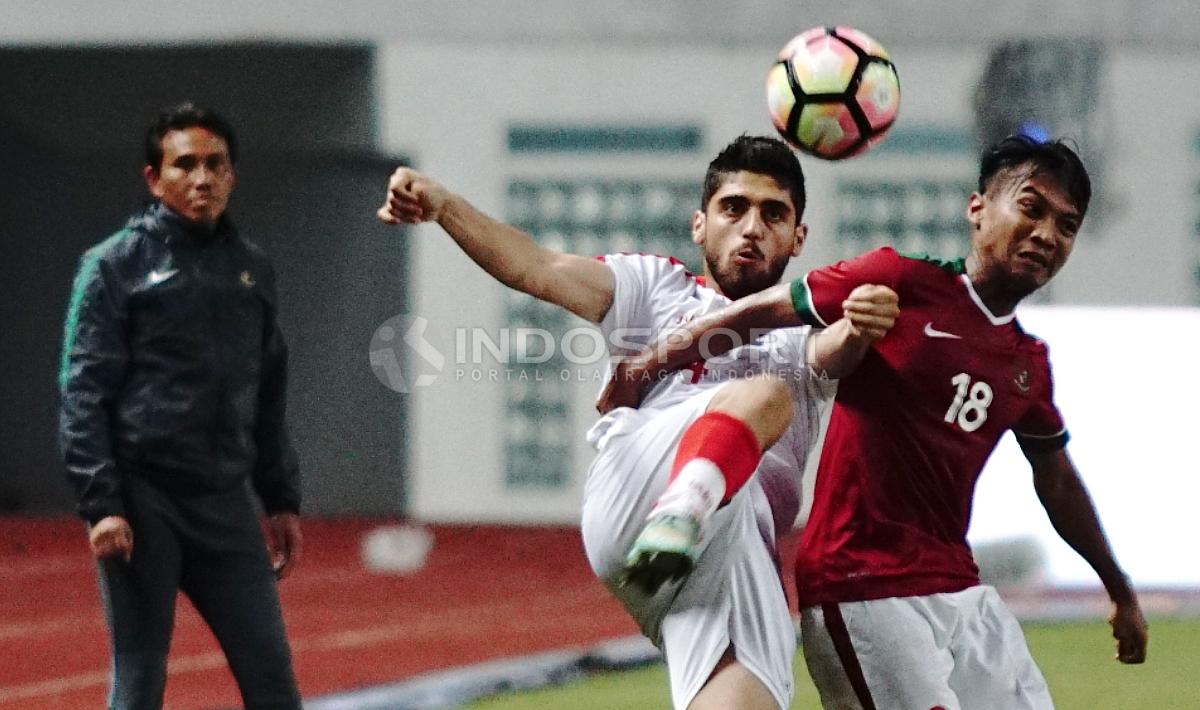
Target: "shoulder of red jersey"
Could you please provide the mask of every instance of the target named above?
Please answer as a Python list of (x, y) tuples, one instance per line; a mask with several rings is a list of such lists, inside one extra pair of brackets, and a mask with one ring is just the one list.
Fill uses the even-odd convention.
[(882, 246), (839, 263), (848, 264), (860, 263), (865, 264), (887, 264), (893, 267), (917, 266), (921, 268), (931, 267), (956, 275), (965, 274), (965, 262), (964, 258), (945, 259), (931, 255), (925, 252), (898, 250), (890, 246)]
[(930, 255), (924, 252), (915, 252), (899, 251), (895, 253), (902, 264), (908, 267), (923, 270), (932, 268), (954, 276), (959, 276), (965, 274), (965, 259), (961, 258), (953, 259), (944, 259)]
[(1048, 343), (1036, 335), (1028, 332), (1023, 326), (1018, 318), (1014, 318), (1012, 322), (1013, 326), (1022, 338), (1022, 346), (1033, 354), (1038, 355), (1048, 360), (1049, 356), (1049, 347)]
[(954, 279), (964, 272), (963, 259), (951, 261), (933, 258), (926, 254), (899, 252), (893, 248), (885, 246), (845, 260), (809, 271), (806, 275), (792, 282), (790, 289), (793, 306), (803, 321), (811, 325), (824, 327), (840, 316), (842, 302), (855, 287), (865, 284), (883, 285), (899, 292), (903, 291), (906, 283), (914, 281), (929, 281), (932, 277), (930, 269)]

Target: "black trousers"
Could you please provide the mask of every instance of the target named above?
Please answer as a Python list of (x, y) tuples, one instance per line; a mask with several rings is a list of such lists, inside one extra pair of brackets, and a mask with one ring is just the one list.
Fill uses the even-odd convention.
[(301, 705), (282, 617), (276, 583), (259, 521), (248, 492), (241, 486), (225, 491), (183, 495), (168, 492), (136, 476), (123, 477), (123, 497), (134, 540), (132, 560), (110, 559), (100, 562), (100, 585), (113, 648), (113, 677), (108, 706), (114, 710), (161, 709), (166, 679), (167, 656), (173, 629), (177, 590), (186, 594), (218, 640), (239, 687), (246, 709), (299, 709)]

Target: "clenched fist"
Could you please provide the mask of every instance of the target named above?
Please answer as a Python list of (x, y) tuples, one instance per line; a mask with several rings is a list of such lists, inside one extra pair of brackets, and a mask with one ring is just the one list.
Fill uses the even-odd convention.
[(402, 167), (397, 169), (390, 178), (384, 203), (377, 212), (378, 218), (385, 223), (395, 225), (403, 223), (412, 224), (437, 220), (449, 195), (448, 191), (437, 182), (414, 170)]
[(844, 317), (851, 323), (853, 336), (864, 338), (870, 343), (883, 337), (894, 325), (899, 312), (898, 294), (889, 287), (875, 284), (864, 284), (855, 288), (842, 303)]
[(89, 541), (92, 552), (97, 559), (103, 559), (121, 556), (126, 562), (130, 561), (133, 549), (133, 534), (132, 529), (125, 517), (113, 515), (103, 518), (95, 523), (89, 530)]

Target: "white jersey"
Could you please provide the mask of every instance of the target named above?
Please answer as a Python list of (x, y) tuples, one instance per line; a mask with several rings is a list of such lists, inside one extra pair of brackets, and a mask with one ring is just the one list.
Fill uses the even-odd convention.
[[(788, 531), (800, 509), (801, 480), (808, 454), (818, 437), (822, 408), (830, 402), (834, 384), (815, 377), (807, 365), (806, 342), (811, 330), (804, 326), (771, 330), (747, 344), (721, 356), (671, 374), (648, 390), (639, 408), (644, 412), (666, 409), (733, 380), (769, 372), (780, 376), (792, 386), (795, 413), (790, 428), (764, 457), (757, 472), (767, 494), (779, 534)], [(729, 305), (732, 301), (706, 285), (674, 258), (640, 254), (614, 254), (601, 257), (616, 276), (613, 303), (600, 326), (611, 357), (630, 355), (691, 320)], [(628, 410), (617, 410), (600, 419), (588, 433), (588, 441), (599, 449), (609, 435), (619, 432)], [(609, 377), (613, 366), (610, 358)]]
[[(804, 358), (808, 328), (779, 329), (722, 357), (709, 360), (655, 384), (639, 409), (619, 408), (604, 416), (587, 434), (597, 451), (584, 488), (581, 527), (586, 552), (593, 570), (666, 657), (674, 707), (687, 708), (727, 649), (764, 684), (782, 709), (789, 707), (794, 690), (792, 674), (796, 638), (779, 574), (777, 540), (792, 527), (800, 507), (803, 466), (818, 434), (821, 405), (830, 401), (833, 387), (812, 376)], [(653, 506), (666, 489), (677, 445), (690, 425), (705, 412), (710, 401), (730, 380), (766, 372), (777, 373), (792, 385), (795, 410), (791, 426), (761, 460), (754, 476), (728, 503), (713, 514), (695, 568), (682, 583), (668, 583), (651, 596), (622, 581), (625, 558)], [(601, 325), (611, 356), (628, 355), (692, 318), (722, 308), (731, 302), (690, 274), (675, 260), (647, 255), (611, 255), (603, 258), (615, 275), (614, 301)]]

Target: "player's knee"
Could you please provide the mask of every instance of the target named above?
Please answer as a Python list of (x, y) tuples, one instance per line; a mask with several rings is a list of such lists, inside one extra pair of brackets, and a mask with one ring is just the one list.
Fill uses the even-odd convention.
[(772, 376), (758, 376), (731, 383), (718, 392), (713, 398), (708, 411), (722, 411), (741, 418), (759, 417), (767, 414), (778, 413), (790, 418), (792, 411), (792, 399), (790, 389), (782, 379)]
[(794, 412), (793, 400), (789, 386), (779, 378), (770, 376), (763, 376), (746, 380), (746, 401), (749, 405), (748, 411), (744, 412), (744, 418), (756, 420), (765, 424), (770, 423), (774, 425), (770, 428), (783, 430), (790, 421)]
[(794, 412), (792, 393), (788, 385), (778, 377), (764, 375), (734, 382), (725, 387), (714, 397), (709, 406), (708, 411), (719, 411), (742, 420), (751, 428), (764, 447), (771, 445), (789, 425)]
[(781, 379), (777, 377), (763, 377), (762, 381), (764, 404), (764, 409), (777, 414), (785, 420), (790, 420), (794, 412), (794, 402), (790, 387)]
[(794, 413), (794, 403), (789, 386), (777, 377), (763, 377), (759, 381), (758, 413), (754, 420), (754, 427), (757, 435), (765, 448), (773, 444), (789, 426)]

